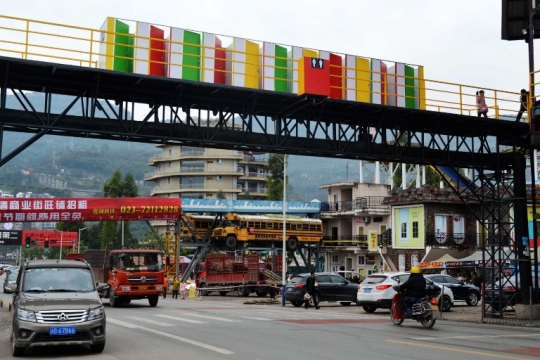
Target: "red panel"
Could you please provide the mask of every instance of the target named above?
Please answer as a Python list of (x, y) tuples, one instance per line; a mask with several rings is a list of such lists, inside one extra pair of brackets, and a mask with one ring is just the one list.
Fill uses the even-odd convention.
[(387, 65), (383, 62), (381, 60), (381, 104), (385, 105), (387, 102), (386, 84), (387, 80)]
[(341, 56), (331, 53), (330, 56), (330, 98), (343, 99), (343, 60)]
[(165, 72), (165, 49), (164, 34), (164, 30), (157, 27), (150, 25), (150, 53), (149, 57), (150, 59), (149, 74), (156, 76), (164, 76)]
[(23, 198), (0, 199), (0, 222), (20, 222), (97, 221), (144, 220), (179, 220), (181, 211), (181, 198), (43, 198), (37, 198), (31, 199)]
[[(329, 61), (327, 60), (311, 58), (312, 57), (304, 57), (304, 93), (309, 94), (315, 95), (330, 96), (330, 72)], [(312, 66), (312, 60), (324, 61), (323, 68), (316, 68)]]
[(60, 247), (62, 243), (62, 247), (70, 247), (74, 246), (77, 247), (78, 232), (65, 232), (59, 231), (37, 230), (22, 230), (22, 245), (24, 245), (27, 236), (29, 236), (31, 240), (38, 240), (37, 246), (43, 246), (45, 237), (49, 238), (49, 247)]
[(217, 84), (225, 84), (226, 66), (226, 54), (225, 50), (222, 46), (221, 40), (216, 36), (215, 47), (215, 60), (214, 83)]

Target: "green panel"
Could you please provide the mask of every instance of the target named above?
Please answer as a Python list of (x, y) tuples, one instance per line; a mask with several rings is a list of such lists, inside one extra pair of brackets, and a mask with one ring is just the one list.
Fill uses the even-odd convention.
[(184, 31), (183, 40), (183, 46), (182, 79), (196, 81), (200, 81), (200, 68), (201, 46), (201, 35), (198, 33), (188, 31)]
[(410, 66), (405, 65), (405, 93), (406, 97), (405, 102), (405, 107), (408, 108), (414, 108), (416, 107), (415, 96), (416, 96), (415, 89), (414, 85), (415, 85), (414, 77), (415, 75), (414, 68)]
[(133, 66), (133, 37), (129, 33), (129, 25), (118, 20), (116, 20), (115, 25), (114, 52), (114, 59), (113, 70), (118, 71), (128, 72), (132, 72)]
[(277, 45), (275, 47), (275, 91), (283, 92), (287, 92), (287, 48)]

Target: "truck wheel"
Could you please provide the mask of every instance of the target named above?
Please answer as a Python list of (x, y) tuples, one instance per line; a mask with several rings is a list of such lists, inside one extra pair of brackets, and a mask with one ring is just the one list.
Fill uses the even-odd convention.
[(206, 285), (207, 284), (203, 283), (200, 286), (200, 292), (202, 296), (208, 296), (210, 292), (205, 290), (204, 289)]
[(243, 286), (238, 286), (237, 291), (238, 296), (239, 296), (243, 297), (248, 296), (247, 288)]
[(298, 241), (296, 238), (292, 237), (286, 241), (287, 249), (293, 251), (297, 249), (298, 247)]
[(237, 243), (237, 239), (233, 236), (227, 236), (225, 240), (225, 246), (230, 249), (232, 249), (236, 248)]
[(148, 297), (149, 304), (152, 308), (153, 307), (157, 306), (159, 298), (159, 296), (155, 295), (153, 295)]

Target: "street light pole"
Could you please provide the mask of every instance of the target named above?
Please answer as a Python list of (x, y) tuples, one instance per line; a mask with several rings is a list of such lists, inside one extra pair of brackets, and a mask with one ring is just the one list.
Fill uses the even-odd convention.
[(81, 231), (88, 229), (85, 227), (83, 228), (79, 228), (78, 233), (78, 246), (77, 253), (80, 253), (80, 249), (81, 237)]
[(283, 174), (283, 199), (282, 203), (283, 221), (283, 232), (282, 237), (283, 235), (282, 246), (282, 306), (285, 306), (285, 301), (286, 279), (286, 177), (287, 159), (287, 155), (284, 155), (283, 162), (284, 169)]

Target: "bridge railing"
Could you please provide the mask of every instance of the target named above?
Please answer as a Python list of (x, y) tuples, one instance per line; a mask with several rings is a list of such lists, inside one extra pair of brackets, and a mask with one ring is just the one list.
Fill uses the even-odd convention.
[[(122, 71), (216, 83), (297, 94), (301, 93), (305, 80), (302, 73), (303, 57), (313, 57), (327, 60), (329, 68), (329, 93), (332, 98), (466, 115), (477, 116), (476, 91), (484, 90), (490, 118), (513, 120), (519, 109), (519, 88), (508, 91), (467, 84), (460, 84), (424, 78), (424, 66), (410, 65), (397, 62), (265, 42), (184, 30), (182, 40), (173, 40), (174, 31), (179, 29), (127, 20), (117, 21), (112, 28), (104, 26), (112, 18), (108, 18), (101, 29), (96, 29), (0, 15), (0, 56)], [(149, 32), (146, 37), (140, 29), (146, 27), (159, 31), (163, 36), (159, 39)], [(214, 40), (210, 46), (207, 39)], [(126, 25), (121, 30), (118, 24)]]

